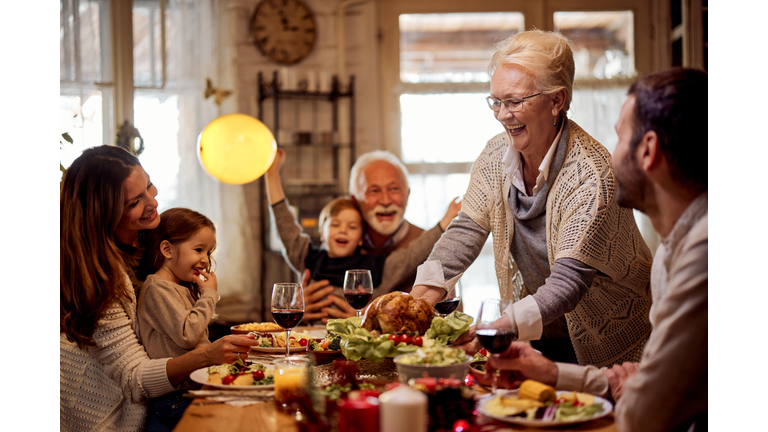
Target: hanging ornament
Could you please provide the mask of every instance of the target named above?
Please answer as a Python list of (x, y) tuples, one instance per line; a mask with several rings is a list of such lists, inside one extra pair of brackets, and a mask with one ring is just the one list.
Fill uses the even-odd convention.
[(207, 125), (201, 133), (198, 139), (198, 156), (202, 166), (215, 178), (222, 182), (230, 184), (244, 184), (254, 181), (266, 172), (273, 162), (276, 151), (276, 143), (270, 130), (260, 121), (250, 116), (242, 114), (229, 114), (217, 118)]

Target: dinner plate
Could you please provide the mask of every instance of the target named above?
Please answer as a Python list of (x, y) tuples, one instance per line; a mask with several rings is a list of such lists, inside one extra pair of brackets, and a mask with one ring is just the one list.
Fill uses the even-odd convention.
[[(198, 383), (219, 389), (234, 390), (268, 390), (274, 388), (274, 384), (264, 385), (232, 385), (212, 384), (207, 381), (208, 375), (208, 366), (194, 371), (190, 376), (192, 380)], [(269, 365), (264, 365), (268, 370), (273, 368)]]
[[(267, 353), (280, 354), (285, 354), (285, 347), (261, 347), (251, 346), (251, 350), (259, 352)], [(289, 351), (290, 353), (306, 351), (306, 346), (302, 346), (298, 347), (290, 347)]]
[[(598, 396), (594, 396), (595, 403), (602, 403), (603, 410), (597, 413), (591, 417), (585, 418), (561, 421), (530, 420), (524, 417), (512, 416), (502, 416), (489, 413), (485, 409), (485, 404), (496, 395), (488, 394), (479, 399), (477, 407), (480, 413), (488, 417), (512, 424), (530, 427), (548, 427), (581, 423), (597, 419), (605, 416), (611, 412), (613, 408), (613, 404), (607, 400)], [(506, 393), (517, 395), (518, 390), (514, 389), (507, 392), (500, 390), (496, 393), (498, 395)], [(568, 391), (557, 391), (557, 395), (568, 394), (573, 393)]]

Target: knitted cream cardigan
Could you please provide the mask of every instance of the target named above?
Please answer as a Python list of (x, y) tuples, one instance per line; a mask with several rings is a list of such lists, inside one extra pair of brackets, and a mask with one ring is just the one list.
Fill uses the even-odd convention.
[[(579, 363), (605, 366), (624, 361), (639, 361), (651, 329), (648, 317), (651, 301), (649, 282), (652, 259), (650, 251), (639, 233), (631, 210), (617, 205), (614, 198), (616, 185), (609, 152), (575, 123), (569, 120), (560, 143), (567, 145), (565, 160), (548, 194), (546, 206), (546, 227), (549, 265), (561, 258), (572, 258), (598, 269), (591, 287), (574, 310), (566, 314), (569, 331)], [(501, 297), (517, 301), (534, 292), (524, 286), (523, 279), (510, 253), (514, 225), (508, 198), (511, 182), (502, 160), (509, 144), (507, 133), (501, 133), (490, 140), (472, 167), (470, 184), (462, 202), (462, 210), (484, 229), (492, 233), (496, 271)]]
[(143, 431), (147, 415), (146, 400), (175, 390), (166, 375), (166, 359), (150, 360), (140, 342), (136, 309), (136, 297), (129, 279), (126, 273), (121, 282), (129, 294), (129, 299), (122, 298), (110, 304), (98, 321), (93, 337), (97, 345), (81, 349), (67, 340), (64, 334), (60, 334), (60, 430), (115, 431)]

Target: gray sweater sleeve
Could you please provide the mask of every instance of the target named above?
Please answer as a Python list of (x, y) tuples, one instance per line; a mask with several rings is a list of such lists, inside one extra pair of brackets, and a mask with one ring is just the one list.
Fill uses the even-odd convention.
[[(564, 314), (573, 310), (591, 285), (597, 270), (575, 259), (569, 258), (563, 258), (556, 261), (551, 270), (551, 274), (533, 296), (539, 308), (545, 326)], [(439, 260), (442, 266), (445, 280), (449, 280), (464, 272), (474, 261), (480, 253), (489, 233), (482, 228), (463, 212), (459, 212), (458, 218), (452, 221), (445, 233), (436, 244), (429, 257), (429, 261)]]
[(296, 273), (301, 273), (305, 268), (305, 261), (311, 242), (309, 235), (305, 234), (288, 207), (288, 201), (285, 199), (271, 207), (274, 217), (277, 230), (284, 247), (283, 254), (286, 261)]
[(592, 284), (594, 277), (598, 273), (596, 269), (575, 259), (569, 258), (561, 258), (555, 262), (551, 269), (550, 276), (545, 280), (545, 284), (539, 287), (533, 297), (539, 308), (542, 318), (543, 325), (547, 325), (564, 314), (572, 311)]
[(474, 261), (480, 253), (490, 233), (482, 228), (465, 213), (460, 211), (457, 218), (453, 220), (435, 245), (427, 261), (434, 261), (439, 260), (442, 266), (445, 280), (449, 280), (463, 273)]

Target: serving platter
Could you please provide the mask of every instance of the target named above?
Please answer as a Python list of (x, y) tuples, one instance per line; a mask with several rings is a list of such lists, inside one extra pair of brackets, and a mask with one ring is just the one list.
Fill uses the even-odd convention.
[[(285, 354), (285, 347), (258, 347), (254, 346), (250, 348), (253, 351), (265, 353), (276, 354)], [(290, 347), (289, 350), (290, 353), (299, 352), (303, 352), (307, 350), (305, 345), (300, 347)]]
[[(594, 420), (608, 415), (613, 409), (613, 405), (610, 401), (598, 396), (594, 396), (595, 403), (602, 403), (602, 410), (590, 417), (584, 418), (560, 421), (549, 421), (534, 419), (528, 419), (524, 417), (514, 416), (503, 416), (490, 413), (485, 409), (485, 404), (495, 397), (496, 395), (489, 394), (481, 397), (478, 401), (477, 407), (480, 413), (488, 417), (508, 423), (516, 425), (537, 428), (552, 427), (582, 423)], [(505, 394), (517, 395), (518, 389), (508, 391), (498, 390), (497, 395), (498, 395)], [(557, 396), (573, 393), (568, 391), (557, 391)]]
[[(274, 389), (274, 384), (264, 385), (234, 385), (212, 384), (207, 381), (208, 375), (208, 367), (204, 367), (196, 370), (189, 377), (194, 381), (201, 384), (219, 389), (232, 390), (267, 390)], [(268, 369), (274, 369), (269, 365), (264, 365)]]

